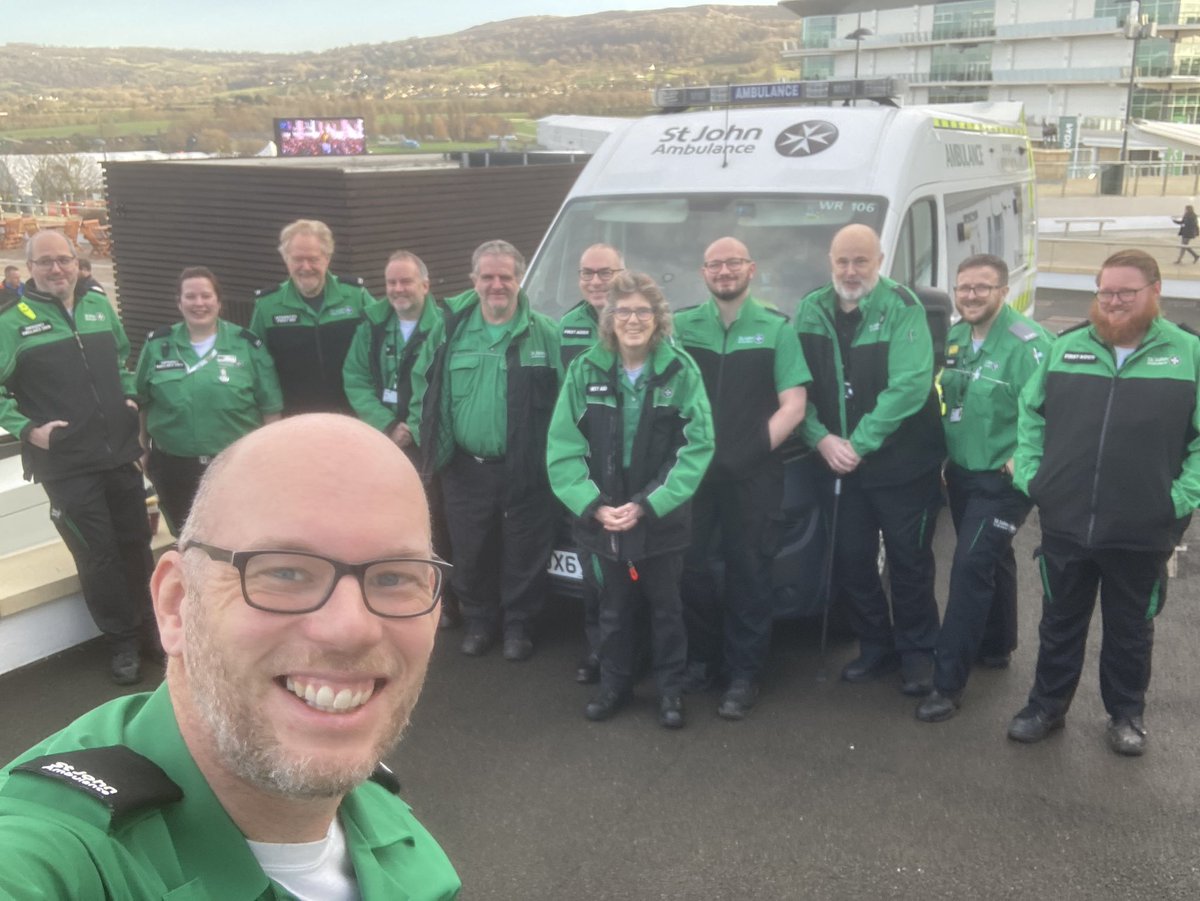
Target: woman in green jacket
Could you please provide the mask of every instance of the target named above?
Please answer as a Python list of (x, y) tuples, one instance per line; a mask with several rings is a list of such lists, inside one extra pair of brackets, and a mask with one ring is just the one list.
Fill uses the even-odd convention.
[(662, 726), (679, 729), (684, 723), (682, 685), (686, 659), (686, 637), (679, 586), (683, 553), (690, 543), (690, 502), (712, 457), (714, 444), (711, 411), (700, 373), (693, 359), (671, 341), (672, 322), (668, 303), (656, 284), (645, 274), (623, 273), (614, 280), (600, 320), (600, 343), (580, 355), (569, 367), (551, 422), (546, 460), (552, 489), (576, 518), (574, 529), (576, 543), (599, 558), (603, 580), (600, 614), (600, 691), (584, 709), (588, 720), (606, 720), (631, 698), (633, 681), (634, 607), (639, 598), (652, 608), (652, 652)]
[(173, 535), (179, 535), (200, 479), (211, 458), (245, 434), (263, 424), (279, 418), (283, 402), (275, 367), (262, 341), (250, 331), (221, 319), (220, 282), (207, 267), (188, 267), (180, 274), (177, 302), (183, 321), (151, 332), (142, 349), (136, 375), (137, 397), (140, 409), (143, 467), (158, 493), (159, 506)]

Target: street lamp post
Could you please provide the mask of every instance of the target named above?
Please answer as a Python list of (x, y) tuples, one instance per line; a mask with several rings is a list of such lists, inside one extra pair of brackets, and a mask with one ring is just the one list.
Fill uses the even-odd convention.
[(846, 40), (851, 40), (855, 42), (854, 68), (854, 79), (857, 80), (859, 73), (859, 66), (861, 46), (862, 40), (874, 34), (873, 30), (869, 28), (860, 26), (846, 36)]
[(1137, 57), (1140, 41), (1145, 38), (1151, 38), (1157, 36), (1157, 22), (1142, 21), (1140, 13), (1140, 0), (1131, 0), (1129, 13), (1124, 30), (1124, 37), (1132, 42), (1132, 50), (1125, 108), (1124, 124), (1119, 161), (1127, 164), (1128, 141), (1132, 115), (1132, 105), (1137, 67)]

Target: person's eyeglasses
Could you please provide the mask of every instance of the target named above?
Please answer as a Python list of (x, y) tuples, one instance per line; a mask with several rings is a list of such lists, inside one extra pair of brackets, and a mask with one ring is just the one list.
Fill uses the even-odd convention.
[(956, 295), (960, 297), (965, 297), (973, 295), (986, 298), (994, 291), (1006, 287), (1001, 285), (981, 284), (967, 285), (955, 286), (954, 290)]
[(1132, 301), (1139, 292), (1151, 286), (1148, 284), (1136, 289), (1100, 290), (1095, 292), (1096, 298), (1103, 303), (1110, 303), (1115, 299), (1124, 303)]
[(346, 574), (358, 580), (366, 608), (376, 615), (391, 619), (405, 619), (427, 615), (438, 605), (444, 574), (452, 565), (440, 559), (392, 558), (352, 564), (305, 552), (280, 550), (232, 551), (192, 540), (179, 546), (181, 554), (196, 548), (215, 561), (230, 564), (239, 572), (243, 597), (248, 606), (264, 611), (285, 614), (303, 614), (319, 610), (331, 597), (338, 582)]
[(747, 264), (754, 261), (744, 258), (730, 258), (723, 260), (704, 261), (703, 268), (708, 272), (714, 274), (719, 273), (723, 267), (728, 268), (731, 273), (737, 273)]
[(653, 318), (654, 312), (652, 308), (616, 308), (614, 311), (614, 317), (621, 321), (627, 321), (632, 318), (636, 318), (639, 322), (647, 322)]
[(598, 278), (603, 282), (609, 282), (618, 272), (625, 271), (623, 269), (604, 268), (600, 269), (580, 268), (579, 274), (582, 281), (589, 281), (594, 278)]
[(77, 262), (77, 258), (73, 256), (60, 256), (56, 257), (48, 257), (36, 259), (31, 261), (32, 266), (44, 269), (49, 269), (56, 265), (64, 269)]

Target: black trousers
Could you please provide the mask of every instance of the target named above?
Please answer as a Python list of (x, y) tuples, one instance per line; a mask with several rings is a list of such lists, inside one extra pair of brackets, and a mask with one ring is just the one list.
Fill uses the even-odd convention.
[(604, 583), (599, 612), (601, 685), (616, 691), (624, 691), (632, 687), (638, 654), (639, 634), (637, 611), (643, 604), (649, 606), (651, 625), (651, 659), (659, 696), (679, 695), (682, 691), (687, 659), (687, 640), (680, 589), (683, 555), (676, 552), (635, 562), (636, 582), (627, 563), (598, 558)]
[(136, 650), (143, 636), (157, 635), (149, 591), (149, 580), (153, 565), (143, 479), (140, 469), (132, 462), (112, 469), (43, 482), (49, 500), (51, 519), (73, 557), (80, 580), (83, 597), (94, 622), (116, 650)]
[(1044, 593), (1042, 618), (1039, 628), (1040, 643), (1035, 682), (1028, 700), (1053, 717), (1067, 713), (1081, 676), (1091, 615), (1099, 592), (1103, 629), (1099, 664), (1101, 697), (1110, 717), (1138, 717), (1144, 712), (1146, 692), (1150, 682), (1154, 619), (1166, 601), (1166, 563), (1171, 553), (1111, 549), (1089, 550), (1064, 539), (1043, 535), (1040, 559)]
[(160, 510), (163, 514), (172, 535), (178, 537), (189, 513), (201, 478), (211, 457), (182, 457), (168, 454), (152, 446), (147, 463), (146, 473), (156, 490)]
[[(932, 654), (939, 628), (937, 604), (934, 595), (935, 568), (932, 541), (942, 497), (939, 471), (935, 468), (909, 482), (893, 486), (865, 488), (855, 472), (843, 478), (834, 549), (834, 582), (847, 599), (850, 623), (860, 641), (862, 653)], [(879, 537), (882, 532), (890, 576), (891, 608), (878, 574)]]
[(949, 595), (936, 647), (934, 685), (942, 693), (957, 693), (966, 685), (972, 665), (978, 655), (1004, 656), (1017, 646), (1017, 568), (1012, 542), (1033, 503), (1011, 484), (1011, 479), (1001, 472), (971, 472), (949, 463), (945, 474), (950, 508), (957, 538), (949, 585)]
[[(773, 618), (771, 567), (778, 545), (782, 516), (783, 470), (780, 462), (773, 460), (748, 477), (740, 480), (705, 479), (692, 500), (693, 527), (692, 544), (684, 559), (683, 594), (690, 659), (712, 674), (723, 671), (732, 679), (759, 680), (768, 658)], [(720, 553), (724, 563), (724, 589), (717, 592), (710, 557), (715, 529), (720, 532)]]
[(467, 455), (458, 452), (442, 473), (444, 509), (453, 555), (452, 584), (468, 628), (482, 628), (492, 631), (502, 624), (506, 633), (529, 631), (544, 602), (548, 564), (554, 536), (558, 507), (548, 487), (510, 503), (506, 500), (507, 476), (504, 463), (482, 463)]

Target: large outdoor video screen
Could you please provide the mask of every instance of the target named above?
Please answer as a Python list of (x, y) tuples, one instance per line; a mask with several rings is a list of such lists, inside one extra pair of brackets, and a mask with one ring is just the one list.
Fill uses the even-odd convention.
[(280, 156), (331, 156), (360, 155), (366, 153), (366, 144), (364, 122), (363, 118), (276, 118), (274, 122), (277, 148)]

